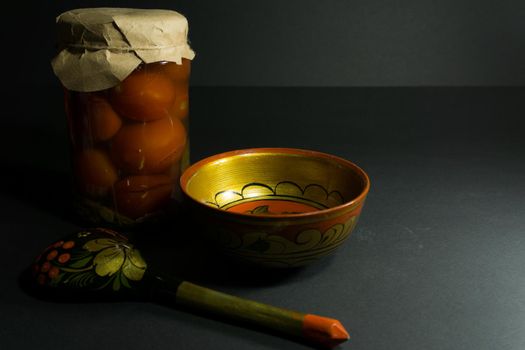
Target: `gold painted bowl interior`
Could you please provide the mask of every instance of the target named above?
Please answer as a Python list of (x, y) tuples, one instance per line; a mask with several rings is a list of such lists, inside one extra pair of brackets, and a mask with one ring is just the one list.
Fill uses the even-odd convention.
[(181, 179), (181, 184), (184, 192), (195, 201), (223, 210), (252, 215), (293, 215), (333, 208), (350, 202), (367, 193), (369, 179), (364, 171), (354, 164), (344, 159), (323, 153), (296, 149), (253, 149), (229, 152), (205, 159), (188, 168)]

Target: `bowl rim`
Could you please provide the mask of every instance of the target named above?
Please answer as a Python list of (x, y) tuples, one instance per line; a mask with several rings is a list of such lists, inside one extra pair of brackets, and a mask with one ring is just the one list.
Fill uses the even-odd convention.
[[(195, 203), (221, 214), (241, 218), (250, 218), (268, 220), (283, 219), (304, 218), (329, 215), (338, 212), (347, 208), (351, 208), (356, 204), (363, 201), (369, 192), (370, 186), (370, 179), (367, 173), (360, 167), (354, 163), (342, 157), (323, 152), (306, 149), (297, 148), (267, 147), (252, 148), (233, 150), (220, 153), (206, 157), (190, 165), (182, 174), (179, 180), (179, 184), (183, 193)], [(304, 213), (286, 214), (276, 214), (270, 215), (232, 212), (211, 206), (204, 203), (192, 196), (187, 192), (186, 187), (190, 179), (206, 164), (225, 158), (242, 155), (260, 154), (261, 153), (277, 153), (295, 155), (312, 156), (310, 157), (329, 159), (352, 169), (364, 182), (364, 188), (356, 197), (339, 205), (332, 207)]]

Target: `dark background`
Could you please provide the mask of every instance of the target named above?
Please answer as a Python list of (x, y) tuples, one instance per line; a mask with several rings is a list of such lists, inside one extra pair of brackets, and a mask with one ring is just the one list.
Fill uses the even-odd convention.
[[(249, 1), (235, 0), (207, 1), (133, 1), (40, 1), (29, 4), (21, 1), (11, 3), (17, 10), (3, 16), (3, 43), (20, 50), (14, 62), (23, 66), (25, 75), (15, 70), (13, 77), (17, 84), (24, 85), (34, 81), (39, 88), (53, 83), (54, 79), (48, 63), (54, 53), (54, 18), (65, 10), (81, 7), (114, 6), (175, 9), (187, 16), (190, 24), (190, 40), (197, 54), (194, 66), (193, 84), (199, 86), (481, 86), (523, 85), (525, 78), (525, 42), (522, 37), (525, 30), (525, 2), (513, 0), (440, 0), (327, 0)], [(32, 31), (25, 41), (13, 33), (29, 33), (28, 28)]]
[[(369, 173), (373, 185), (355, 232), (335, 255), (309, 267), (288, 273), (261, 274), (236, 268), (185, 246), (172, 250), (163, 242), (159, 257), (178, 261), (168, 266), (191, 281), (244, 297), (291, 309), (339, 318), (353, 338), (340, 348), (357, 350), (408, 349), (524, 350), (525, 346), (525, 123), (525, 21), (524, 1), (380, 1), (376, 0), (342, 1), (224, 1), (83, 1), (13, 2), (15, 9), (2, 17), (3, 70), (0, 152), (0, 231), (4, 240), (0, 255), (0, 349), (70, 348), (75, 349), (309, 349), (307, 345), (273, 335), (163, 306), (128, 302), (64, 304), (39, 300), (18, 285), (20, 274), (46, 245), (80, 227), (69, 215), (69, 161), (62, 93), (48, 63), (54, 54), (54, 17), (66, 9), (89, 6), (117, 6), (177, 9), (189, 18), (191, 44), (198, 54), (192, 67), (191, 112), (191, 138), (192, 160), (232, 149), (267, 146), (308, 148), (331, 153), (354, 161)], [(192, 230), (170, 232), (174, 240), (199, 234)]]

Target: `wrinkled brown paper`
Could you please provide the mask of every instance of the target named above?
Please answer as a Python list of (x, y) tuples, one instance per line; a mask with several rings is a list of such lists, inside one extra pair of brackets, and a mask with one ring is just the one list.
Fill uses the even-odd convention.
[(92, 8), (72, 10), (64, 13), (57, 17), (59, 53), (51, 62), (54, 72), (65, 87), (70, 90), (86, 92), (103, 90), (117, 85), (142, 63), (150, 63), (160, 61), (169, 61), (181, 64), (182, 58), (193, 59), (195, 54), (187, 43), (188, 25), (186, 18), (175, 11), (114, 8)]

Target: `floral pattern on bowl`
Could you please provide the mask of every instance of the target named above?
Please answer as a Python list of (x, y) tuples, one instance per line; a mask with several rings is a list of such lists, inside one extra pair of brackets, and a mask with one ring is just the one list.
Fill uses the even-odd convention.
[(313, 228), (301, 230), (292, 241), (278, 234), (272, 234), (262, 231), (256, 231), (240, 235), (233, 231), (223, 230), (218, 230), (215, 238), (223, 248), (225, 253), (239, 260), (250, 261), (268, 267), (294, 267), (306, 265), (324, 256), (330, 255), (346, 240), (357, 223), (357, 216), (353, 216), (344, 223), (336, 223), (324, 232)]
[(221, 209), (234, 212), (255, 214), (260, 215), (293, 214), (303, 213), (325, 209), (344, 203), (344, 199), (341, 193), (335, 190), (329, 192), (326, 188), (318, 184), (309, 184), (303, 188), (294, 182), (290, 181), (282, 181), (272, 186), (267, 184), (254, 182), (244, 185), (239, 191), (231, 190), (224, 190), (216, 193), (212, 201), (207, 201), (207, 203)]

